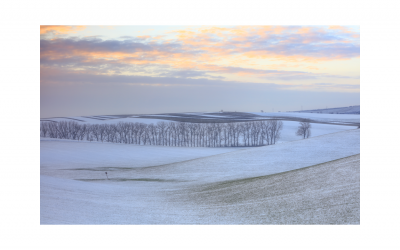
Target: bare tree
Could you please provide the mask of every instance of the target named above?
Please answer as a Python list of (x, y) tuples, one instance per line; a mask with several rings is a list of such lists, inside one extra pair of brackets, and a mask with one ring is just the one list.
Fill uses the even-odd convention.
[(41, 130), (40, 136), (43, 137), (47, 137), (48, 131), (49, 133), (49, 122), (45, 122), (41, 121), (40, 124), (40, 132)]
[(84, 124), (82, 125), (81, 125), (77, 135), (77, 139), (80, 140), (84, 140), (84, 138), (86, 134), (87, 133), (89, 132), (87, 128), (87, 126), (88, 125)]
[(161, 121), (157, 123), (157, 128), (159, 133), (158, 136), (159, 145), (166, 145), (165, 142), (165, 137), (166, 139), (165, 133), (166, 135), (167, 124), (163, 121)]
[(283, 127), (283, 125), (282, 121), (275, 120), (271, 120), (267, 122), (270, 122), (271, 124), (271, 132), (272, 138), (271, 136), (272, 142), (272, 144), (275, 144), (278, 139), (280, 139), (280, 132)]
[(300, 124), (296, 133), (296, 135), (301, 136), (303, 136), (303, 139), (308, 138), (311, 136), (311, 124), (308, 122), (300, 122)]

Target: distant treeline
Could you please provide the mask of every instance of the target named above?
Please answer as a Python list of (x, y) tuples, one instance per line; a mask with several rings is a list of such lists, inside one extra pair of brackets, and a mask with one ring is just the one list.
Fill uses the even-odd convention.
[(223, 147), (246, 146), (258, 146), (275, 144), (280, 137), (280, 132), (283, 126), (282, 121), (274, 120), (260, 121), (229, 123), (196, 123), (174, 122), (167, 122), (161, 121), (156, 124), (151, 124), (124, 122), (120, 122), (116, 124), (80, 124), (74, 121), (48, 122), (42, 120), (40, 128), (40, 136), (53, 138), (79, 140), (108, 142), (119, 143), (145, 145), (180, 146), (181, 147)]

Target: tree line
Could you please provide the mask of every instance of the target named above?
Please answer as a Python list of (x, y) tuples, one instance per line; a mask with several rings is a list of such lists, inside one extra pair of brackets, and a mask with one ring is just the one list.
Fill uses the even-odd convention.
[(42, 121), (40, 125), (40, 136), (52, 138), (106, 142), (145, 145), (178, 146), (181, 147), (226, 147), (249, 146), (259, 146), (275, 144), (280, 137), (280, 132), (283, 126), (282, 121), (274, 120), (258, 121), (227, 123), (198, 123), (176, 122), (167, 122), (161, 121), (155, 124), (147, 124), (136, 122), (120, 122), (116, 124), (80, 124), (74, 121), (70, 121), (50, 122)]

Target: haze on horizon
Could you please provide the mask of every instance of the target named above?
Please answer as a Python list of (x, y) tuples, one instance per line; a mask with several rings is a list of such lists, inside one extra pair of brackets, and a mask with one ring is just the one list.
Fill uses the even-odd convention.
[(358, 26), (179, 26), (57, 26), (48, 25), (40, 27), (40, 87), (41, 117), (155, 113), (178, 112), (209, 112), (221, 110), (257, 112), (261, 110), (268, 112), (314, 109), (330, 107), (341, 107), (360, 104), (360, 34)]

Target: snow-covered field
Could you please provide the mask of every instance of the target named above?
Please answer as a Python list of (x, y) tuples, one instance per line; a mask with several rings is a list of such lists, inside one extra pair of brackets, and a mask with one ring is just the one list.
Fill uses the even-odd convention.
[[(319, 124), (313, 124), (313, 138), (302, 140), (294, 135), (298, 122), (285, 121), (282, 133), (282, 143), (276, 145), (256, 148), (191, 148), (156, 146), (145, 146), (49, 139), (41, 138), (41, 224), (256, 224), (260, 223), (273, 224), (310, 224), (317, 223), (330, 224), (359, 224), (359, 192), (357, 195), (357, 160), (345, 161), (332, 168), (316, 166), (314, 170), (301, 175), (291, 173), (283, 183), (278, 183), (267, 176), (293, 170), (302, 171), (307, 167), (355, 155), (360, 153), (360, 130), (350, 126)], [(232, 184), (226, 190), (219, 184), (227, 182), (237, 183), (245, 178), (259, 178), (266, 178), (265, 182), (258, 180), (247, 186)], [(345, 188), (347, 177), (353, 180), (352, 188)], [(286, 186), (278, 196), (272, 194), (269, 190), (280, 190), (282, 186)], [(236, 202), (226, 202), (227, 197), (242, 197)], [(287, 187), (288, 183), (296, 190), (297, 194)], [(219, 192), (206, 194), (211, 189)], [(325, 179), (318, 176), (326, 172)], [(107, 170), (109, 179), (104, 175)], [(251, 200), (243, 201), (244, 197)]]
[(321, 122), (338, 123), (360, 123), (360, 115), (358, 114), (336, 114), (310, 113), (288, 112), (278, 112), (270, 113), (252, 112), (252, 114), (259, 115), (259, 116), (276, 117), (292, 117), (299, 118), (310, 119)]
[(294, 112), (309, 113), (316, 113), (335, 114), (360, 114), (360, 105), (357, 105), (353, 106), (343, 107), (335, 108), (317, 109), (312, 110), (296, 111)]
[(193, 186), (188, 184), (183, 188), (163, 187), (166, 185), (148, 183), (128, 186), (108, 185), (57, 178), (46, 176), (41, 176), (41, 224), (359, 224), (360, 220), (360, 156), (356, 155), (334, 161), (275, 175), (236, 179), (229, 181)]
[(352, 156), (313, 166), (292, 171), (252, 178), (243, 178), (209, 184), (200, 185), (183, 194), (178, 195), (175, 201), (190, 208), (194, 202), (197, 206), (199, 217), (208, 219), (209, 223), (234, 224), (359, 224), (360, 218), (360, 155)]
[[(343, 131), (355, 129), (357, 127), (353, 126), (337, 125), (326, 124), (312, 123), (311, 126), (312, 126), (311, 131), (311, 137), (319, 136)], [(294, 134), (299, 126), (299, 122), (293, 121), (283, 121), (283, 127), (281, 133), (281, 137), (277, 143), (281, 143), (293, 141), (297, 140), (301, 140), (302, 138)]]
[(196, 148), (184, 147), (148, 146), (143, 146), (128, 144), (107, 143), (57, 139), (41, 138), (41, 174), (64, 178), (71, 178), (68, 174), (68, 169), (75, 168), (97, 170), (100, 172), (91, 172), (92, 177), (102, 178), (105, 177), (104, 171), (113, 171), (113, 169), (134, 168), (150, 167), (191, 160), (204, 157), (240, 150), (244, 148), (238, 147), (232, 147), (210, 148), (200, 147)]
[(246, 113), (238, 112), (227, 112), (225, 113), (187, 113), (165, 114), (131, 115), (101, 116), (90, 116), (70, 117), (42, 118), (41, 121), (51, 121), (55, 122), (64, 121), (75, 121), (79, 123), (94, 124), (115, 124), (119, 122), (139, 122), (148, 124), (151, 123), (156, 123), (160, 121), (190, 121), (190, 119), (197, 119), (195, 122), (203, 120), (204, 121), (211, 122), (214, 120), (231, 122), (232, 120), (241, 121), (248, 121), (262, 119), (269, 119), (277, 117), (286, 118), (293, 118), (310, 119), (316, 122), (330, 123), (334, 124), (339, 123), (345, 124), (360, 123), (360, 114), (335, 114), (313, 113), (287, 112), (275, 112), (271, 113), (267, 112), (250, 112)]
[(148, 124), (154, 124), (161, 121), (168, 122), (170, 122), (170, 120), (157, 119), (145, 118), (127, 117), (119, 118), (97, 119), (84, 117), (70, 117), (68, 118), (57, 118), (41, 119), (41, 121), (53, 121), (57, 122), (62, 121), (74, 121), (79, 123), (94, 124), (116, 124), (120, 122), (131, 122), (133, 123), (138, 122)]

